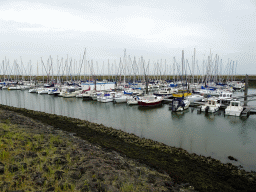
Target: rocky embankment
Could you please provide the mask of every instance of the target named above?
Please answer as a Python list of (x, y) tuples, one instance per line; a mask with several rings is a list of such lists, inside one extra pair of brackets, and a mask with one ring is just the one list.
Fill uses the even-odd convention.
[(199, 156), (195, 154), (190, 154), (185, 150), (178, 148), (170, 147), (158, 142), (143, 138), (101, 125), (82, 120), (11, 107), (1, 105), (0, 116), (0, 191), (121, 191), (255, 191), (256, 185), (256, 176), (255, 172), (247, 172), (231, 164), (223, 164), (219, 161), (208, 157)]

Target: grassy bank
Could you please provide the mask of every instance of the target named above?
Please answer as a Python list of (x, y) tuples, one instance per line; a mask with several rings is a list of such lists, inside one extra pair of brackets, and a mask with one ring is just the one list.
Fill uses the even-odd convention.
[[(56, 130), (52, 127), (25, 117), (14, 112), (0, 110), (0, 192), (14, 191), (18, 192), (27, 191), (102, 191), (110, 192), (117, 191), (125, 192), (132, 191), (167, 191), (184, 188), (184, 186), (174, 186), (172, 181), (168, 174), (162, 174), (146, 166), (128, 158), (120, 156), (117, 152), (110, 150), (104, 150), (86, 141), (60, 130)], [(187, 186), (191, 191), (192, 187)]]
[(115, 150), (131, 158), (137, 159), (138, 161), (146, 164), (162, 173), (167, 172), (171, 177), (173, 182), (177, 184), (187, 182), (193, 185), (196, 190), (203, 191), (254, 191), (256, 187), (255, 178), (255, 173), (248, 173), (231, 164), (222, 164), (221, 162), (210, 157), (199, 156), (195, 154), (190, 154), (186, 151), (180, 148), (170, 147), (158, 142), (149, 139), (141, 138), (133, 134), (129, 134), (122, 131), (107, 127), (97, 124), (82, 120), (49, 114), (23, 109), (0, 105), (1, 108), (20, 113), (24, 115), (48, 124), (55, 128), (74, 133), (81, 138), (110, 150)]
[[(65, 182), (59, 180), (55, 180), (55, 172), (60, 169), (61, 165), (57, 163), (53, 164), (47, 166), (48, 171), (44, 171), (45, 167), (44, 165), (49, 161), (49, 157), (53, 157), (58, 148), (55, 144), (64, 144), (63, 140), (59, 136), (49, 135), (49, 137), (45, 137), (48, 135), (28, 133), (22, 129), (18, 129), (16, 125), (10, 124), (8, 120), (6, 123), (0, 123), (0, 140), (0, 172), (3, 174), (0, 174), (0, 190), (4, 192), (4, 191), (8, 191), (17, 189), (28, 191), (32, 191), (36, 189), (49, 189), (53, 188), (58, 191), (74, 191), (75, 185), (71, 183)], [(70, 156), (67, 156), (68, 165), (69, 167), (72, 163)], [(46, 142), (50, 146), (45, 147)], [(65, 146), (70, 143), (65, 142)]]

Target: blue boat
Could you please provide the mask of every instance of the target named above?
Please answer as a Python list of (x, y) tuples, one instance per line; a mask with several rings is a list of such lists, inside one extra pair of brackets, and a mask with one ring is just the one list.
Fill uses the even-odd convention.
[(190, 105), (190, 101), (186, 99), (183, 98), (185, 97), (176, 97), (178, 98), (174, 98), (171, 103), (170, 102), (169, 109), (170, 109), (174, 112), (181, 111), (188, 109), (189, 105)]

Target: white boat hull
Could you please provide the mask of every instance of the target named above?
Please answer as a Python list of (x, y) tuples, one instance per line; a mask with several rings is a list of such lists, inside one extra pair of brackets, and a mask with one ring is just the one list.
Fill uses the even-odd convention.
[(114, 98), (114, 102), (117, 103), (128, 103), (126, 102), (132, 99), (131, 95), (130, 97), (128, 96), (122, 96), (120, 97)]
[(183, 107), (179, 107), (177, 110), (177, 111), (181, 111), (185, 110), (189, 108), (190, 102), (188, 100), (185, 104), (184, 109)]
[[(219, 110), (219, 106), (216, 106), (212, 107), (214, 106), (209, 106), (208, 112), (213, 113), (218, 111)], [(205, 112), (206, 110), (206, 106), (202, 106), (201, 111)]]
[(109, 102), (113, 102), (113, 97), (102, 97), (100, 100), (100, 102), (105, 103)]
[[(225, 115), (236, 116), (240, 116), (243, 110), (243, 107), (240, 105), (240, 101), (232, 101), (229, 106), (225, 109)], [(237, 102), (237, 106), (235, 106), (233, 105), (232, 107), (232, 104), (236, 104)]]
[(234, 116), (238, 116), (239, 117), (240, 116), (242, 111), (232, 111), (228, 110), (226, 111), (225, 109), (225, 115)]
[(29, 93), (37, 93), (37, 89), (29, 89)]
[(38, 94), (48, 94), (48, 89), (46, 89), (38, 91)]
[(8, 90), (20, 90), (22, 88), (20, 86), (17, 86), (13, 87), (9, 87)]
[(130, 105), (138, 105), (138, 100), (134, 101), (136, 100), (131, 100), (127, 101), (127, 104)]
[(72, 93), (68, 94), (66, 93), (62, 96), (65, 98), (69, 98), (76, 97), (76, 94)]
[(197, 102), (202, 101), (202, 100), (204, 97), (200, 95), (190, 95), (192, 96), (188, 96), (186, 99), (190, 101), (191, 105), (192, 104), (195, 102)]
[(75, 96), (78, 98), (83, 98), (83, 94), (79, 94)]

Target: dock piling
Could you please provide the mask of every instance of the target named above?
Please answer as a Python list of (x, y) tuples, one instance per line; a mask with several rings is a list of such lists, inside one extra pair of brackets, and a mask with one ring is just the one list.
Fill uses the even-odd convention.
[(248, 87), (248, 76), (246, 73), (245, 81), (245, 85), (244, 98), (244, 106), (247, 106), (247, 101)]

